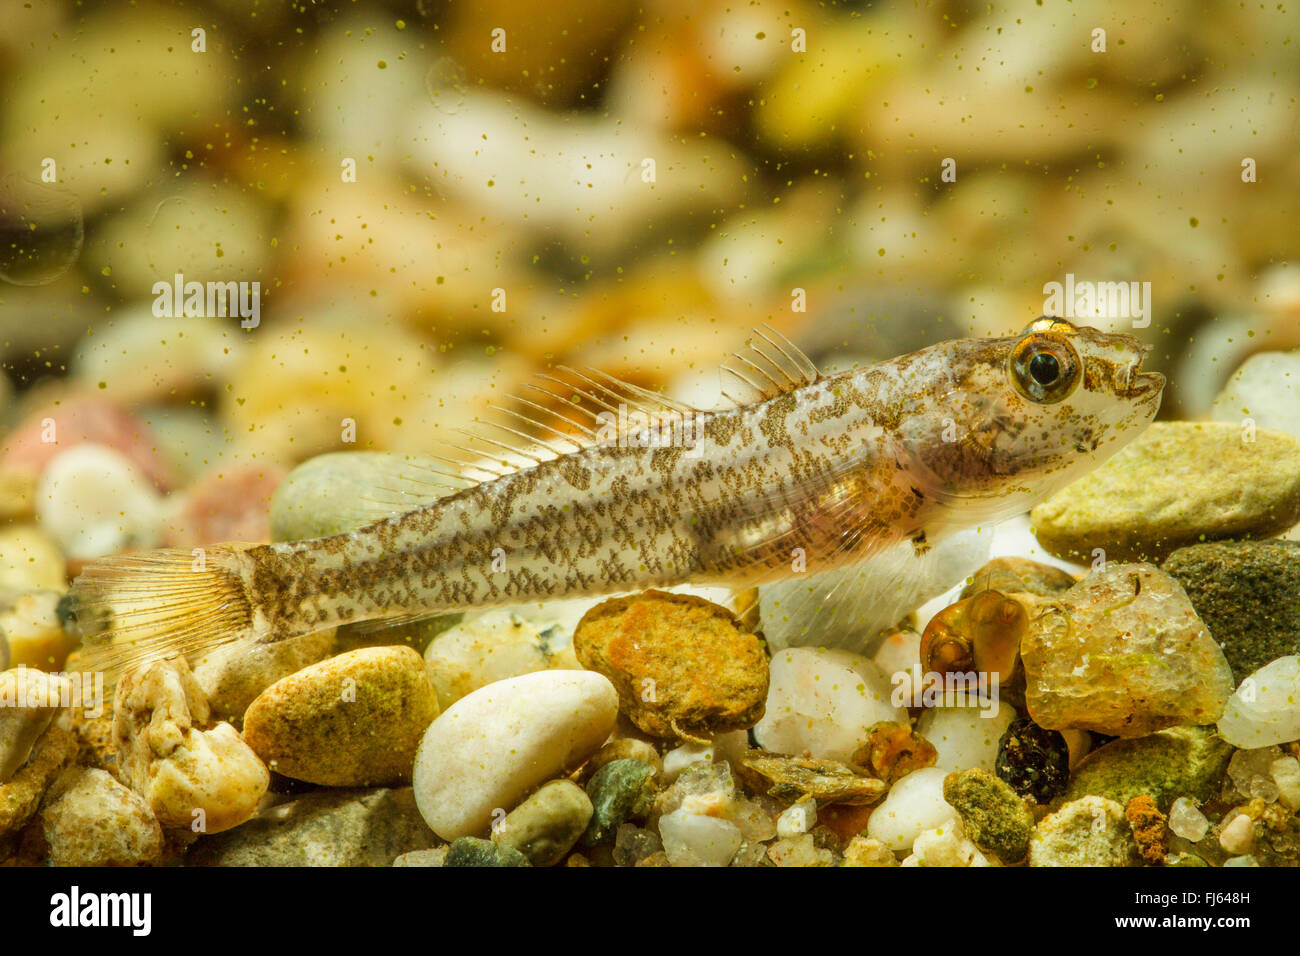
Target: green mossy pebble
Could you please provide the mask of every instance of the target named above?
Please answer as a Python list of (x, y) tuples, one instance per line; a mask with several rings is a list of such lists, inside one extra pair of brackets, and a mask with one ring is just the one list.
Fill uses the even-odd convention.
[(1151, 795), (1161, 813), (1168, 813), (1173, 802), (1178, 796), (1191, 796), (1203, 802), (1212, 796), (1225, 773), (1234, 748), (1219, 737), (1212, 727), (1184, 726), (1139, 738), (1114, 740), (1088, 755), (1076, 767), (1065, 793), (1066, 798), (1072, 800), (1087, 795), (1104, 796), (1126, 806), (1128, 801), (1143, 794)]
[(554, 866), (569, 852), (584, 832), (593, 814), (592, 802), (582, 788), (567, 780), (555, 780), (546, 784), (508, 814), (492, 832), (491, 841), (513, 847), (526, 855), (532, 865), (542, 867)]
[(1005, 782), (984, 769), (974, 768), (950, 774), (944, 780), (943, 792), (945, 801), (956, 810), (969, 837), (981, 849), (992, 853), (1005, 862), (1012, 863), (1024, 858), (1035, 822), (1032, 814), (1020, 796)]
[(529, 860), (523, 853), (508, 845), (474, 837), (461, 837), (452, 842), (443, 864), (444, 867), (509, 867), (530, 866)]
[(587, 783), (586, 792), (593, 805), (593, 814), (582, 839), (583, 846), (592, 846), (613, 838), (619, 826), (630, 819), (643, 815), (650, 807), (653, 795), (648, 783), (655, 772), (652, 766), (640, 760), (627, 758), (610, 762), (599, 769)]

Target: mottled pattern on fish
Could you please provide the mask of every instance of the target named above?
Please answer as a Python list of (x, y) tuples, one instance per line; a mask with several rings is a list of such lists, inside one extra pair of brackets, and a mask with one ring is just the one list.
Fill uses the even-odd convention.
[[(219, 606), (193, 592), (201, 582), (170, 565), (166, 555), (118, 558), (89, 569), (75, 589), (87, 609), (88, 631), (119, 635), (118, 645), (141, 651), (221, 642), (203, 635), (204, 625), (227, 640), (245, 635), (271, 641), (344, 622), (630, 591), (690, 582), (748, 585), (852, 564), (906, 539), (921, 550), (948, 533), (1016, 515), (1108, 457), (1141, 432), (1157, 411), (1163, 378), (1138, 371), (1143, 350), (1132, 337), (1075, 328), (1059, 320), (1039, 320), (1017, 337), (946, 342), (897, 359), (823, 378), (788, 343), (754, 353), (747, 379), (762, 395), (752, 403), (704, 414), (695, 447), (645, 447), (606, 440), (453, 493), (429, 504), (335, 537), (215, 553), (201, 585), (222, 590)], [(1066, 371), (1073, 357), (1077, 382), (1061, 398), (1048, 394), (1026, 369)], [(149, 574), (164, 598), (150, 594)]]

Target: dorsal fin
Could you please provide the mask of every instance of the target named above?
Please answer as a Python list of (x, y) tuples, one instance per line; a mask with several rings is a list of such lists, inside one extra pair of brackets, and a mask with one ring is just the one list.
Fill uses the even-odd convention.
[(747, 348), (734, 354), (722, 367), (722, 393), (738, 406), (759, 402), (813, 384), (823, 378), (814, 363), (786, 337), (768, 325), (753, 328), (753, 337), (746, 342)]
[(543, 440), (531, 439), (556, 455), (588, 447), (623, 434), (684, 420), (703, 413), (696, 408), (596, 369), (555, 366), (562, 377), (546, 373), (537, 375), (546, 385), (530, 384), (523, 386), (532, 394), (550, 399), (550, 407), (523, 396), (513, 396), (514, 403), (525, 407), (522, 411), (492, 406), (534, 430), (554, 437)]

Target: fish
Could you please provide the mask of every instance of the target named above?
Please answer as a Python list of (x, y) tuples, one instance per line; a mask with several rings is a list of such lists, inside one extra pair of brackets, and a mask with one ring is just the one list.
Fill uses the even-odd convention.
[(512, 457), (499, 464), (449, 459), (444, 470), (415, 463), (357, 508), (379, 515), (353, 531), (309, 540), (120, 554), (88, 564), (70, 588), (70, 604), (83, 640), (82, 668), (116, 672), (148, 658), (200, 654), (237, 640), (266, 644), (344, 624), (379, 626), (455, 611), (627, 593), (686, 584), (745, 589), (862, 564), (902, 546), (920, 556), (965, 530), (1018, 515), (1103, 462), (1139, 435), (1158, 413), (1165, 377), (1141, 367), (1147, 348), (1132, 335), (1104, 332), (1045, 315), (1012, 336), (948, 340), (891, 360), (824, 375), (791, 341), (765, 326), (723, 368), (725, 405), (703, 411), (594, 370), (567, 370), (532, 388), (564, 403), (566, 418), (547, 420), (544, 403), (521, 397), (509, 412), (527, 428), (502, 427), (505, 440), (479, 437)]

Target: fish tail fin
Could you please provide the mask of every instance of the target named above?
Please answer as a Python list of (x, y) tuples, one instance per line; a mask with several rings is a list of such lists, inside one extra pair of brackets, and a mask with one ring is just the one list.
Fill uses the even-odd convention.
[(238, 547), (226, 545), (188, 551), (177, 549), (160, 549), (116, 556), (90, 563), (74, 581), (70, 590), (70, 609), (83, 639), (77, 666), (78, 670), (104, 672), (106, 682), (112, 685), (125, 670), (145, 660), (184, 655), (199, 655), (227, 643), (254, 636), (254, 615)]

